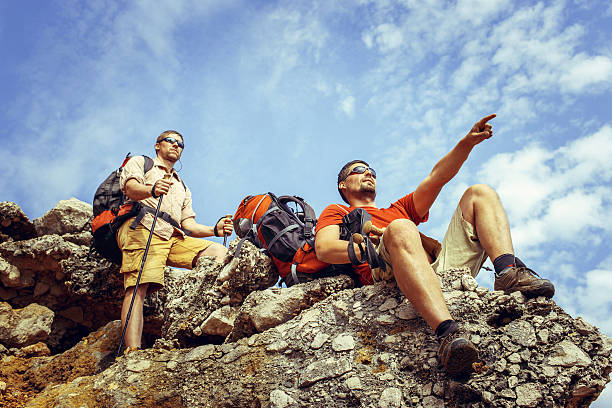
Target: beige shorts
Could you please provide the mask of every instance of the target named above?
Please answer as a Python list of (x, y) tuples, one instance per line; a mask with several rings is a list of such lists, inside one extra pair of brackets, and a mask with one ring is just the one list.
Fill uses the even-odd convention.
[[(192, 262), (199, 252), (204, 250), (210, 246), (213, 242), (191, 237), (183, 237), (179, 235), (174, 235), (168, 240), (164, 240), (153, 233), (139, 284), (149, 283), (149, 293), (162, 287), (164, 283), (164, 270), (166, 265), (188, 269), (192, 269)], [(117, 240), (119, 247), (122, 251), (122, 263), (120, 271), (124, 277), (124, 289), (135, 286), (140, 269), (146, 245), (151, 232), (140, 224), (134, 229), (130, 228), (132, 220), (127, 220), (120, 228), (117, 235)]]
[[(487, 256), (477, 237), (473, 226), (463, 218), (461, 209), (458, 205), (453, 215), (441, 246), (441, 250), (436, 260), (431, 264), (433, 269), (437, 272), (452, 268), (469, 268), (471, 273), (475, 278), (479, 271), (486, 260)], [(393, 276), (390, 256), (384, 245), (384, 240), (381, 239), (377, 250), (380, 255), (387, 265), (388, 277)]]

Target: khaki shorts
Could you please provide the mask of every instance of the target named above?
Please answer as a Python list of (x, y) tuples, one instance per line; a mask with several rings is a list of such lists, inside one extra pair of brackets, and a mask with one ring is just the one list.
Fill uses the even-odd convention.
[[(166, 265), (188, 269), (192, 269), (192, 262), (199, 252), (204, 250), (210, 246), (213, 242), (195, 238), (174, 235), (168, 240), (164, 240), (153, 233), (139, 284), (149, 283), (149, 293), (162, 287), (164, 283), (164, 270)], [(129, 228), (133, 219), (129, 219), (120, 228), (117, 235), (117, 240), (119, 247), (122, 251), (122, 263), (120, 271), (124, 277), (124, 289), (135, 285), (148, 239), (151, 232), (140, 224), (134, 229)]]
[[(473, 226), (463, 218), (461, 209), (458, 205), (453, 215), (443, 241), (440, 253), (437, 258), (431, 265), (435, 272), (439, 272), (452, 268), (469, 268), (471, 273), (475, 278), (479, 271), (486, 260), (487, 256), (477, 237)], [(384, 240), (381, 238), (377, 251), (387, 265), (387, 269), (389, 278), (393, 276), (390, 256), (384, 245)]]

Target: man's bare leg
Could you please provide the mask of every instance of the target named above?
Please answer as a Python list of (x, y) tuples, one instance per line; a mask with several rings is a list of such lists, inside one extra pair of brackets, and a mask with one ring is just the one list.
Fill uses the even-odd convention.
[(439, 356), (442, 363), (450, 376), (466, 376), (472, 371), (472, 364), (478, 359), (478, 352), (474, 345), (461, 334), (457, 324), (452, 318), (442, 294), (439, 279), (430, 265), (429, 260), (422, 245), (420, 235), (414, 222), (404, 219), (399, 219), (389, 224), (383, 236), (384, 244), (390, 256), (396, 281), (400, 289), (427, 323), (435, 332), (440, 342)]
[[(147, 293), (148, 284), (141, 284), (138, 287), (132, 308), (126, 332), (125, 333), (125, 346), (133, 349), (141, 347), (141, 343), (143, 327), (143, 309), (144, 299)], [(123, 301), (121, 315), (122, 327), (124, 327), (134, 291), (134, 285), (126, 290)]]
[(506, 213), (502, 205), (498, 194), (489, 186), (482, 184), (478, 184), (468, 188), (461, 199), (459, 205), (462, 211), (464, 219), (474, 226), (479, 240), (486, 253), (494, 261), (498, 256), (505, 254), (514, 254), (509, 224)]
[(472, 186), (466, 190), (459, 204), (463, 214), (463, 218), (474, 226), (479, 240), (486, 253), (493, 262), (495, 269), (495, 290), (502, 290), (506, 293), (511, 293), (515, 291), (519, 291), (528, 297), (543, 296), (550, 298), (554, 295), (554, 286), (549, 280), (540, 278), (538, 274), (528, 268), (519, 260), (515, 257), (511, 237), (509, 224), (506, 213), (496, 192), (487, 185), (480, 184)]
[(442, 294), (439, 279), (431, 267), (426, 254), (422, 246), (419, 233), (414, 222), (400, 218), (390, 223), (383, 236), (385, 246), (390, 256), (396, 281), (400, 289), (431, 328), (435, 330), (441, 322), (452, 319)]
[(227, 248), (220, 244), (216, 243), (212, 243), (212, 244), (198, 254), (194, 260), (193, 266), (195, 266), (195, 263), (200, 255), (209, 256), (213, 256), (218, 263), (223, 263), (224, 258), (227, 252)]

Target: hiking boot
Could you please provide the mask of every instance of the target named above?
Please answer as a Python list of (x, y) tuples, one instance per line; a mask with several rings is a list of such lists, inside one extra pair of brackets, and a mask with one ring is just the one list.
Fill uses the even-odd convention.
[(504, 291), (507, 295), (515, 291), (520, 291), (525, 297), (532, 297), (543, 296), (550, 299), (554, 294), (554, 286), (549, 280), (540, 278), (538, 274), (529, 268), (523, 267), (511, 267), (506, 269), (505, 273), (499, 277), (495, 276), (494, 289)]
[(478, 351), (472, 343), (464, 337), (460, 329), (441, 338), (438, 352), (440, 359), (448, 374), (453, 377), (461, 377), (468, 376), (473, 370), (472, 364), (478, 360)]
[(372, 278), (374, 282), (385, 281), (391, 280), (393, 276), (392, 269), (387, 266), (388, 267), (384, 270), (381, 268), (371, 268), (371, 270)]
[(125, 352), (124, 350), (124, 355), (126, 355), (133, 352), (138, 351), (141, 349), (138, 347), (126, 347)]

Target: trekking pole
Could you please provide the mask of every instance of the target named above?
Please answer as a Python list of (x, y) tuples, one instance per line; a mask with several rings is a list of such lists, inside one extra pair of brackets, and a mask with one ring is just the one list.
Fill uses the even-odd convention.
[[(224, 231), (223, 236), (223, 245), (226, 246), (227, 240), (227, 236)], [(227, 218), (232, 216), (231, 214), (227, 214), (224, 218)]]
[[(162, 203), (163, 193), (159, 198), (153, 220), (148, 239), (143, 256), (141, 265), (134, 289), (130, 305), (128, 311), (119, 346), (116, 357), (119, 357), (121, 352), (125, 335), (129, 322), (133, 305), (139, 284), (139, 283), (146, 259), (150, 245), (153, 233), (160, 209)], [(167, 173), (164, 177), (164, 179), (169, 178), (171, 174)]]

